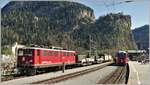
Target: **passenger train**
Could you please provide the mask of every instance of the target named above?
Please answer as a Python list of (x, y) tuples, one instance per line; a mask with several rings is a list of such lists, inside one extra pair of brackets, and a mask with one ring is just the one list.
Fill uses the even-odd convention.
[(129, 59), (128, 54), (126, 51), (119, 51), (116, 53), (115, 60), (116, 64), (119, 65), (126, 65), (127, 64)]

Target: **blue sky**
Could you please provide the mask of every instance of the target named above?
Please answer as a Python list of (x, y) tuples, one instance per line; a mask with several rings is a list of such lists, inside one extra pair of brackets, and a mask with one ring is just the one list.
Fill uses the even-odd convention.
[[(128, 1), (126, 0), (79, 0), (79, 2), (80, 2), (87, 5), (88, 6), (89, 6), (94, 9), (95, 14), (96, 18), (97, 18), (102, 15), (106, 15), (108, 13), (113, 12), (117, 13), (119, 12), (123, 12), (124, 14), (131, 15), (132, 25), (131, 29), (135, 29), (134, 28), (142, 26), (146, 24), (149, 24), (149, 19), (150, 15), (149, 17), (150, 0), (131, 0), (134, 2), (127, 3), (123, 3), (124, 1)], [(122, 4), (116, 4), (119, 3), (122, 2)], [(116, 3), (115, 5), (111, 5), (114, 3)], [(110, 5), (108, 6), (106, 8), (106, 5)]]
[[(79, 2), (86, 5), (90, 7), (94, 10), (95, 16), (97, 19), (100, 16), (105, 15), (111, 12), (119, 13), (117, 12), (123, 12), (124, 14), (131, 15), (132, 25), (131, 29), (135, 29), (134, 28), (142, 26), (146, 24), (149, 24), (149, 16), (150, 18), (149, 14), (150, 6), (149, 7), (150, 1), (150, 0), (131, 0), (134, 2), (127, 3), (123, 3), (126, 1), (130, 1), (128, 0), (71, 0), (74, 1)], [(0, 7), (2, 7), (11, 0), (0, 0)], [(114, 3), (116, 5), (111, 5)], [(120, 4), (117, 3), (122, 3)]]

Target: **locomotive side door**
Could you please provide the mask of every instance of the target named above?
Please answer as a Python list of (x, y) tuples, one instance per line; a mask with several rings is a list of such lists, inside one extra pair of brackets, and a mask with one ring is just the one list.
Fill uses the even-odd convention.
[(35, 64), (41, 64), (41, 54), (40, 50), (37, 50), (37, 56), (34, 57), (36, 57), (35, 60)]

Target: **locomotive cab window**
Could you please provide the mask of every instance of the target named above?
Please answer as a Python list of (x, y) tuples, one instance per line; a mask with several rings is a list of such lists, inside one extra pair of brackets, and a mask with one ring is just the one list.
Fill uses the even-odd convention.
[(18, 50), (18, 56), (33, 56), (33, 50), (31, 49), (22, 49)]
[(23, 50), (19, 49), (21, 50), (18, 50), (18, 56), (23, 56)]
[(126, 53), (118, 53), (118, 56), (121, 57), (125, 57), (126, 55)]

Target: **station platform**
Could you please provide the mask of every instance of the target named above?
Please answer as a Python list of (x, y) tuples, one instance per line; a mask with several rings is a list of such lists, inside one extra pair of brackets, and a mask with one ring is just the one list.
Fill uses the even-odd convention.
[(129, 76), (128, 85), (150, 85), (150, 80), (149, 82), (150, 76), (150, 64), (149, 63), (145, 64), (140, 63), (136, 61), (129, 61), (129, 71), (130, 69)]

